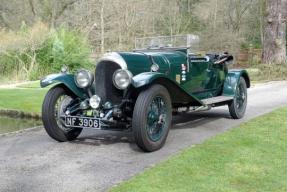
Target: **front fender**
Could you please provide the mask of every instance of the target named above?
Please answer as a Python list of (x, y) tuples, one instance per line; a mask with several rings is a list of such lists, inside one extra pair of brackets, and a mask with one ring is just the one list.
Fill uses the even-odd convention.
[(87, 97), (87, 96), (84, 90), (77, 87), (77, 86), (74, 81), (74, 75), (70, 74), (62, 73), (58, 73), (60, 74), (52, 74), (45, 77), (40, 81), (40, 86), (43, 88), (56, 83), (63, 84), (71, 91), (77, 96), (83, 99)]
[(142, 73), (137, 75), (133, 77), (132, 82), (133, 87), (138, 88), (140, 88), (154, 84), (160, 84), (162, 85), (169, 91), (172, 102), (173, 103), (179, 105), (187, 105), (198, 106), (202, 106), (203, 104), (199, 99), (190, 93), (182, 87), (179, 84), (162, 73), (150, 72), (145, 72), (147, 73)]
[(243, 70), (239, 69), (237, 70), (229, 70), (229, 71), (225, 79), (223, 91), (223, 95), (226, 96), (235, 96), (235, 93), (237, 85), (240, 79), (240, 77), (242, 77), (244, 78), (246, 82), (247, 88), (250, 88), (250, 79), (248, 74), (246, 70)]
[(164, 75), (165, 74), (153, 72), (146, 72), (144, 73), (139, 74), (135, 76), (134, 76), (132, 80), (132, 84), (135, 88), (139, 88), (152, 83), (155, 79), (162, 78), (169, 78)]

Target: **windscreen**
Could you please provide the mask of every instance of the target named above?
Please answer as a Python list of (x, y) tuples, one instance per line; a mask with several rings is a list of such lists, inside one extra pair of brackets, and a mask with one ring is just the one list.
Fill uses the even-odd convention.
[(152, 37), (136, 38), (135, 41), (135, 49), (139, 50), (142, 49), (150, 49), (167, 48), (171, 48), (184, 47), (189, 48), (192, 50), (196, 50), (199, 44), (199, 36), (190, 34), (188, 35), (184, 35), (164, 36)]

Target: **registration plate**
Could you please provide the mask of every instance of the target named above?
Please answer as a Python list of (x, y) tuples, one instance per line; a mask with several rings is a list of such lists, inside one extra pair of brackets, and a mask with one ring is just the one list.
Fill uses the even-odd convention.
[(83, 117), (73, 116), (66, 116), (65, 119), (65, 126), (70, 127), (87, 128), (100, 129), (101, 127), (100, 123), (100, 119), (96, 118)]

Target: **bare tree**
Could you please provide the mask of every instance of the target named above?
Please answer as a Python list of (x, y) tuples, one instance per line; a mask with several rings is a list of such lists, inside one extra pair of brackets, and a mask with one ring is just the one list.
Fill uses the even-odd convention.
[(101, 27), (101, 53), (103, 54), (105, 50), (105, 27), (104, 14), (105, 8), (104, 10), (105, 6), (105, 0), (101, 0), (100, 18), (101, 23), (100, 27), (101, 25), (100, 29)]
[(0, 0), (0, 27), (7, 28), (14, 30), (18, 30), (21, 26), (22, 21), (28, 26), (32, 26), (36, 21), (40, 21), (49, 24), (49, 27), (54, 28), (64, 26), (86, 33), (96, 53), (103, 53), (108, 50), (112, 49), (129, 50), (133, 47), (135, 37), (159, 35), (183, 34), (193, 32), (200, 21), (194, 19), (193, 10), (194, 6), (199, 0), (132, 0), (40, 0)]
[(248, 15), (246, 14), (253, 3), (253, 0), (245, 1), (247, 0), (229, 0), (227, 3), (226, 15), (227, 20), (227, 24), (231, 26), (232, 30), (235, 32), (239, 32), (241, 27), (243, 26), (242, 23), (244, 19), (244, 16)]

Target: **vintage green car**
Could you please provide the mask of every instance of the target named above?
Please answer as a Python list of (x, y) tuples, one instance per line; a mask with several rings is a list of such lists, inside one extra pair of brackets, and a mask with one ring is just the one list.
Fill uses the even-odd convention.
[[(247, 104), (247, 90), (250, 86), (250, 80), (246, 70), (229, 70), (227, 66), (234, 58), (227, 53), (221, 54), (209, 54), (202, 56), (190, 53), (188, 46), (175, 46), (181, 36), (173, 36), (171, 37), (161, 37), (137, 39), (137, 43), (142, 40), (136, 50), (129, 52), (110, 52), (104, 55), (98, 62), (94, 73), (84, 69), (80, 69), (74, 74), (69, 74), (64, 66), (61, 73), (49, 75), (41, 80), (41, 88), (55, 84), (48, 92), (43, 102), (42, 113), (43, 124), (47, 132), (53, 139), (62, 142), (76, 139), (84, 128), (107, 130), (132, 131), (137, 145), (143, 150), (150, 152), (160, 149), (166, 141), (171, 125), (172, 115), (184, 111), (188, 112), (204, 110), (219, 106), (228, 105), (231, 118), (238, 119), (244, 116)], [(197, 39), (190, 35), (185, 37), (185, 45), (192, 39)]]

